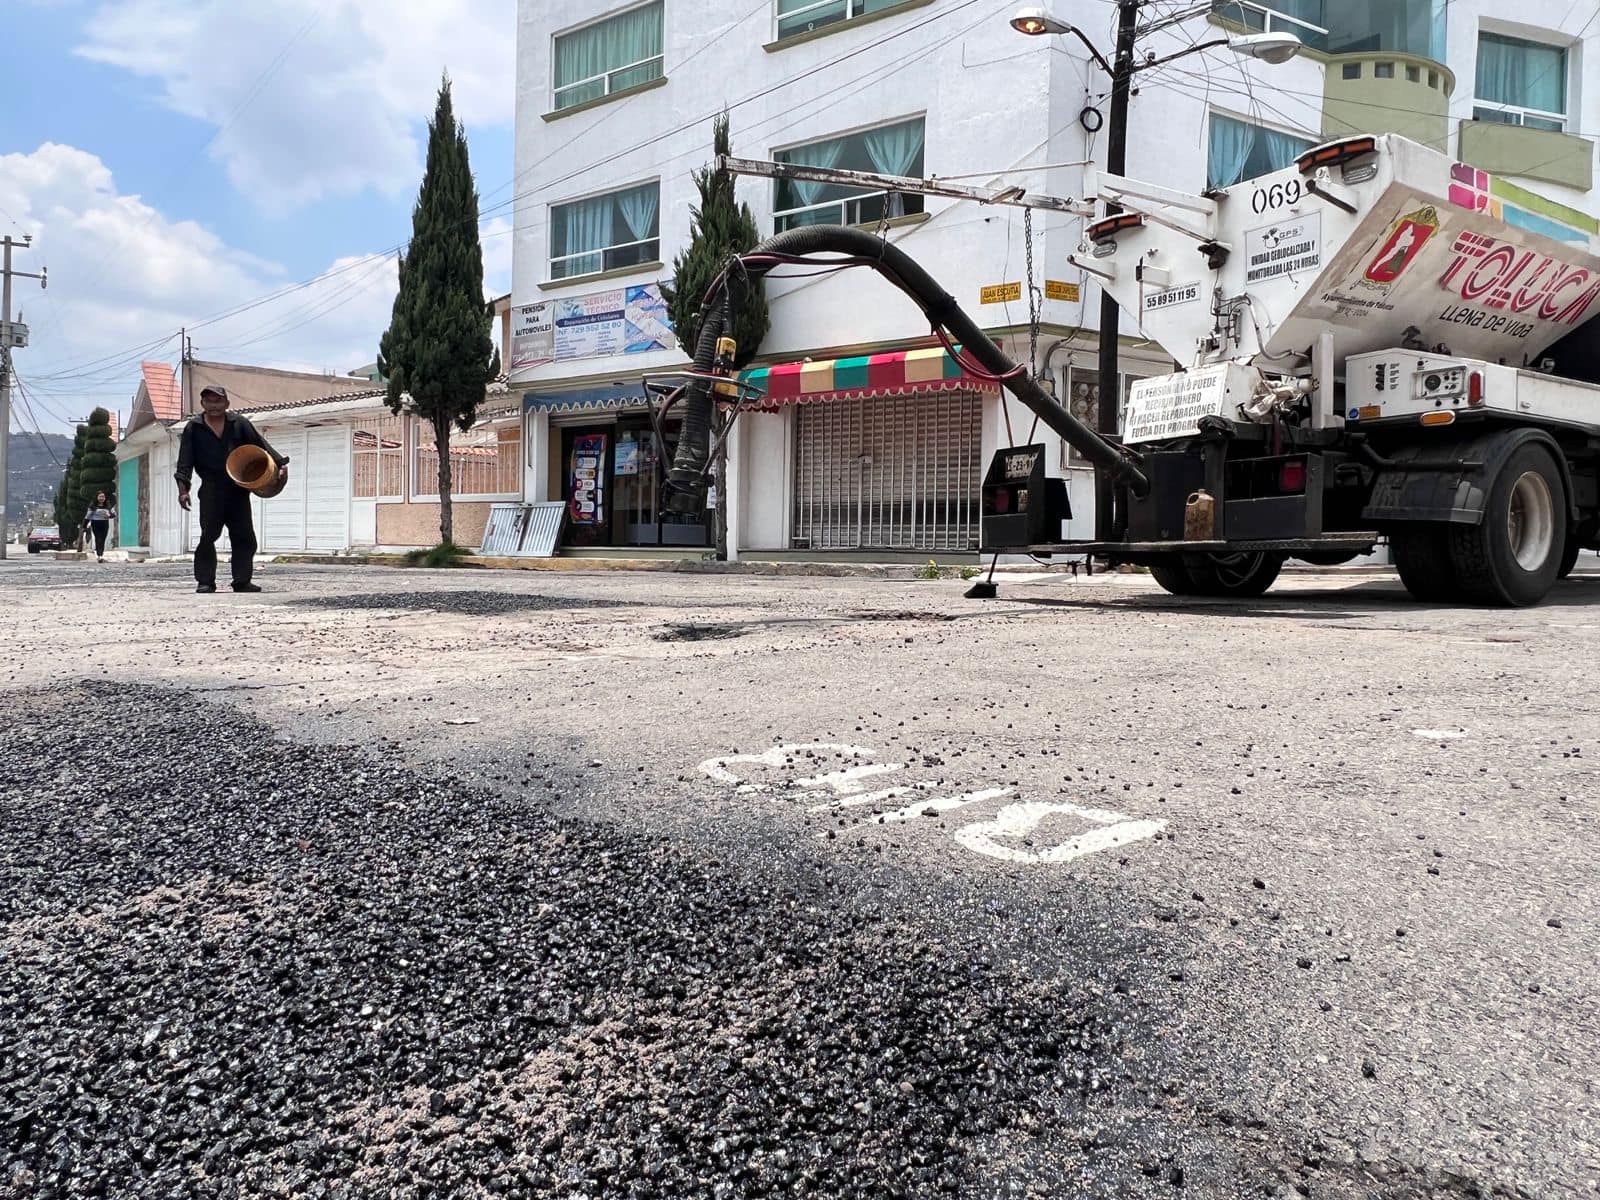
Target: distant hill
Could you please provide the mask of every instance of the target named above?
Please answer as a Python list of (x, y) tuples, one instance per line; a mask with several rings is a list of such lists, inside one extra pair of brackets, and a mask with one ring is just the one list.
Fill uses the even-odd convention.
[(50, 500), (71, 454), (73, 439), (66, 435), (28, 432), (12, 432), (8, 446), (6, 510), (10, 516), (31, 504)]

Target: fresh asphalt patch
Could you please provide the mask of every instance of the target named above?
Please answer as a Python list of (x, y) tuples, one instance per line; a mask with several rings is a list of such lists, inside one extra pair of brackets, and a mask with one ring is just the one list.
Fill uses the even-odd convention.
[(289, 744), (239, 710), (156, 689), (89, 684), (0, 696), (0, 1194), (36, 1196), (852, 1196), (1033, 1195), (1007, 1181), (1047, 1152), (1057, 1134), (1078, 1138), (1087, 1097), (1108, 1053), (1108, 1016), (1036, 979), (907, 938), (898, 927), (858, 919), (825, 877), (799, 883), (611, 826), (558, 818), (533, 801), (390, 765), (350, 749)]

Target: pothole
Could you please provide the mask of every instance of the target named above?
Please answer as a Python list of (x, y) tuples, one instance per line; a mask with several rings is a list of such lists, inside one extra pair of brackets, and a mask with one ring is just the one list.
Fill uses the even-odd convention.
[(654, 640), (669, 642), (686, 642), (727, 639), (741, 636), (748, 631), (745, 626), (734, 624), (712, 624), (676, 623), (667, 625), (653, 635)]

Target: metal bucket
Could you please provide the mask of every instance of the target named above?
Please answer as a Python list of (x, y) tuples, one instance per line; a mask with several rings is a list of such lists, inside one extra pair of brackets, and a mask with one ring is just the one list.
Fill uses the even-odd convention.
[(269, 453), (257, 446), (245, 445), (237, 448), (227, 458), (225, 468), (230, 479), (238, 485), (257, 494), (264, 499), (276, 497), (286, 485), (286, 480), (278, 477), (279, 464)]

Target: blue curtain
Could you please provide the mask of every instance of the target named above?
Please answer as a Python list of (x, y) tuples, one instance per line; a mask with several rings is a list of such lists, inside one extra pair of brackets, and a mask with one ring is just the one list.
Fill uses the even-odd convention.
[[(663, 52), (663, 5), (655, 2), (556, 38), (554, 75), (557, 109), (579, 103), (661, 76), (659, 60)], [(605, 76), (625, 67), (632, 68), (608, 80)]]
[(1563, 114), (1566, 110), (1566, 49), (1488, 34), (1481, 34), (1478, 47), (1476, 97), (1481, 100)]
[(553, 252), (555, 256), (581, 255), (557, 263), (554, 272), (558, 278), (601, 271), (603, 267), (603, 251), (610, 243), (614, 196), (605, 195), (561, 206), (556, 212), (555, 226), (557, 237)]
[[(916, 120), (869, 131), (865, 135), (865, 144), (868, 155), (876, 171), (880, 173), (899, 176), (909, 176), (915, 174), (921, 159), (925, 135), (924, 120)], [(905, 202), (902, 194), (896, 193), (888, 197), (888, 217), (904, 216)]]
[(1207, 172), (1207, 189), (1229, 187), (1244, 177), (1247, 162), (1255, 145), (1255, 128), (1242, 122), (1213, 113), (1210, 120)]
[[(836, 138), (812, 143), (783, 153), (780, 157), (784, 162), (826, 168), (831, 168), (837, 165), (846, 147), (846, 139)], [(828, 185), (818, 181), (794, 180), (790, 183), (800, 208), (817, 202)], [(808, 214), (806, 220), (818, 219)]]
[(617, 194), (617, 204), (633, 241), (642, 241), (655, 237), (658, 229), (657, 220), (659, 204), (659, 184), (648, 184)]
[(1280, 170), (1290, 165), (1313, 144), (1309, 141), (1265, 127), (1256, 127), (1257, 147), (1264, 150), (1267, 162), (1262, 173)]

